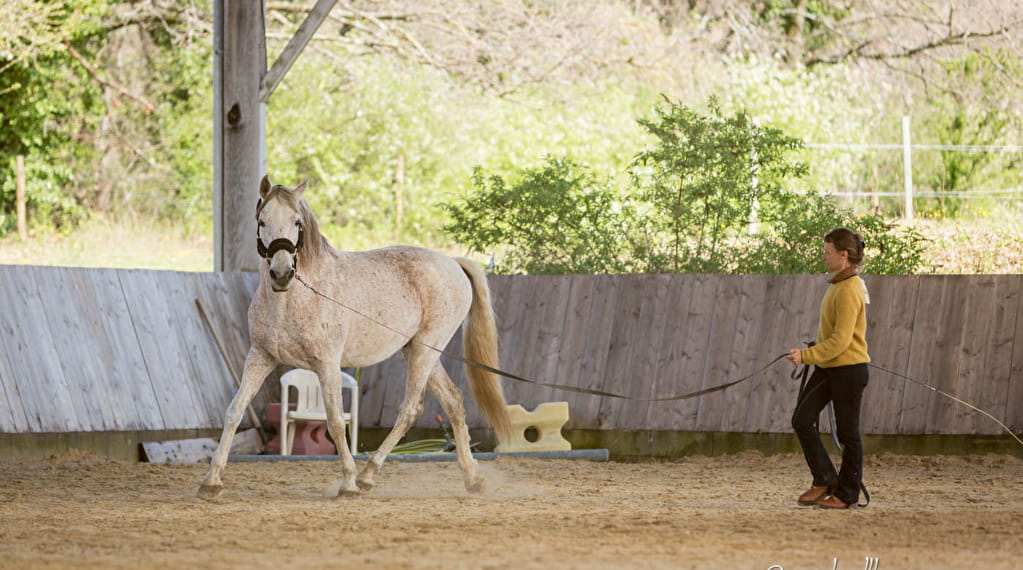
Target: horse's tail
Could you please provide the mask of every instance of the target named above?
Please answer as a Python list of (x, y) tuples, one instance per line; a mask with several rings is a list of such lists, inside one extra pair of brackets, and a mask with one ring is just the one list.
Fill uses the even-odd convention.
[[(495, 368), (499, 368), (498, 334), (486, 276), (478, 262), (465, 258), (455, 258), (471, 282), (473, 291), (473, 296), (468, 318), (465, 323), (463, 333), (463, 347), (465, 358)], [(499, 442), (508, 441), (512, 431), (511, 424), (501, 384), (497, 375), (487, 370), (467, 364), (466, 369), (470, 386), (476, 401), (487, 420), (494, 429)]]

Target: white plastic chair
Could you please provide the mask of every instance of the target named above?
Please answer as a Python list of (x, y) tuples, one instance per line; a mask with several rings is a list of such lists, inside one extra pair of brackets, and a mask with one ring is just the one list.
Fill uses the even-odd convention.
[[(294, 369), (281, 376), (281, 455), (290, 455), (296, 430), (292, 428), (291, 423), (303, 421), (327, 421), (327, 416), (317, 373), (303, 369)], [(343, 411), (342, 416), (346, 425), (352, 454), (356, 454), (358, 447), (358, 436), (359, 390), (356, 380), (349, 374), (342, 372), (342, 391), (349, 390), (351, 393), (348, 413)], [(295, 387), (298, 393), (296, 410), (289, 410), (289, 387)]]

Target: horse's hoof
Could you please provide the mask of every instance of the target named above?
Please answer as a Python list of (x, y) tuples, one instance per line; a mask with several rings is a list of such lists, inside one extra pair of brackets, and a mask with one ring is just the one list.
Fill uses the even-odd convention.
[(467, 492), (471, 494), (482, 494), (485, 490), (485, 480), (483, 477), (479, 477), (471, 482), (467, 482), (466, 487)]
[(337, 497), (340, 498), (354, 498), (360, 496), (361, 494), (359, 490), (350, 490), (341, 488), (339, 491)]
[(197, 497), (201, 499), (208, 500), (214, 499), (220, 495), (223, 489), (223, 484), (202, 484), (197, 493)]
[(357, 486), (361, 491), (365, 492), (369, 492), (374, 488), (375, 484), (372, 480), (364, 479), (358, 479), (357, 482)]

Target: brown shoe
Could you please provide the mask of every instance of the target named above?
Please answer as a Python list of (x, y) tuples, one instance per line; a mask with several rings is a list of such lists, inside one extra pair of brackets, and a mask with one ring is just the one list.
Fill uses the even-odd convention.
[(798, 497), (798, 504), (808, 506), (816, 504), (820, 500), (826, 498), (830, 493), (830, 486), (813, 486)]
[(823, 498), (822, 498), (815, 503), (819, 508), (830, 509), (849, 509), (855, 507), (856, 503), (846, 503), (833, 495)]

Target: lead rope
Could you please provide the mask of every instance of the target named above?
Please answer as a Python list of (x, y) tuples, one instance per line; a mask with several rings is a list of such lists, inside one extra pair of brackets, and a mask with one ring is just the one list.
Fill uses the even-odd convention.
[(536, 381), (469, 359), (421, 341), (410, 335), (381, 322), (362, 312), (322, 293), (296, 274), (295, 278), (313, 293), (382, 327), (401, 336), (406, 339), (448, 357), (466, 364), (513, 380), (561, 390), (598, 396), (648, 402), (673, 401), (689, 399), (723, 390), (751, 379), (786, 357), (784, 353), (777, 356), (772, 360), (750, 374), (736, 380), (699, 390), (683, 394), (665, 397), (653, 398), (637, 398), (605, 391)]

